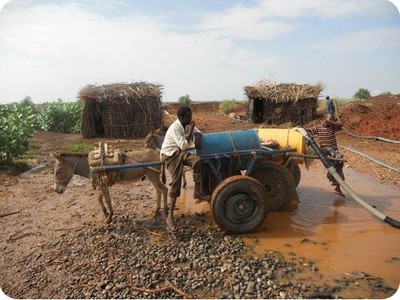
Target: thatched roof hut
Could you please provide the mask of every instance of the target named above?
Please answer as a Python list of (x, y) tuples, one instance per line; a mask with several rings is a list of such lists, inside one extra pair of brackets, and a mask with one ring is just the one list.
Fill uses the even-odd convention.
[(118, 83), (100, 86), (92, 85), (85, 86), (79, 93), (80, 100), (84, 102), (81, 131), (84, 138), (89, 138), (101, 136), (108, 137), (116, 137), (133, 138), (144, 137), (148, 132), (161, 126), (162, 122), (161, 100), (162, 90), (162, 86), (160, 85), (142, 82), (128, 84), (126, 83)]
[(318, 97), (323, 88), (320, 84), (314, 86), (306, 84), (288, 84), (284, 83), (280, 84), (269, 84), (261, 82), (253, 86), (245, 86), (244, 90), (249, 100), (249, 116), (254, 124), (260, 123), (273, 124), (278, 125), (284, 123), (291, 122), (294, 124), (303, 124), (312, 120), (316, 112)]

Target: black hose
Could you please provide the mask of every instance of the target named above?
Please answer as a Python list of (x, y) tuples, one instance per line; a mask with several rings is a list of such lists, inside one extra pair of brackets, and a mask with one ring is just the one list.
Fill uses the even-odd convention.
[(387, 216), (386, 216), (384, 220), (387, 223), (396, 228), (400, 228), (400, 222), (391, 218)]
[(369, 156), (359, 151), (352, 149), (352, 148), (341, 145), (338, 145), (341, 147), (347, 150), (357, 154), (370, 160), (378, 164), (391, 170), (395, 172), (400, 173), (400, 170), (393, 167), (384, 163)]
[[(387, 139), (385, 138), (374, 136), (365, 136), (357, 135), (352, 133), (343, 126), (342, 128), (345, 132), (351, 136), (356, 138), (367, 139), (381, 140), (382, 141), (392, 143), (400, 143), (400, 141)], [(400, 173), (400, 171), (397, 169), (381, 162), (367, 155), (347, 147), (340, 145), (340, 147), (342, 147), (346, 149), (362, 156), (375, 162), (380, 165), (390, 169), (398, 173)], [(338, 106), (336, 100), (333, 99), (335, 106), (335, 111), (339, 122), (341, 123), (340, 116), (339, 117)]]
[(307, 133), (304, 137), (305, 137), (307, 144), (307, 145), (311, 146), (311, 147), (317, 155), (327, 169), (333, 165), (331, 162), (322, 150), (317, 144), (310, 134)]
[[(367, 136), (357, 135), (351, 132), (343, 126), (342, 128), (345, 132), (351, 136), (356, 138), (367, 139), (371, 139), (378, 140), (390, 143), (400, 143), (400, 141), (398, 140), (393, 140), (377, 136)], [(338, 106), (336, 101), (337, 100), (333, 99), (334, 102), (335, 112), (339, 122), (341, 122), (338, 110)]]
[(326, 155), (317, 144), (313, 138), (305, 129), (300, 127), (294, 128), (299, 132), (305, 137), (307, 144), (311, 146), (324, 165), (328, 170), (328, 171), (335, 179), (351, 196), (351, 197), (367, 210), (383, 221), (396, 228), (400, 228), (400, 222), (389, 217), (380, 212), (359, 197), (352, 189), (340, 176), (337, 172), (333, 165)]
[[(351, 132), (343, 126), (343, 130), (349, 135), (356, 138), (365, 139), (369, 139), (378, 140), (390, 143), (399, 143), (400, 145), (400, 141), (396, 140), (393, 140), (377, 136), (369, 136), (357, 135)], [(339, 120), (339, 117), (338, 118)]]

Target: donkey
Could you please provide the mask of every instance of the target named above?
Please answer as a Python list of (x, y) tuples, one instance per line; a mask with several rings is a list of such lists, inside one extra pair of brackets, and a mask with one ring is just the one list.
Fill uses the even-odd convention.
[[(50, 151), (50, 156), (55, 159), (54, 172), (55, 176), (54, 183), (54, 190), (61, 195), (67, 187), (74, 174), (87, 178), (91, 178), (91, 173), (87, 154), (60, 154)], [(120, 170), (115, 178), (115, 183), (125, 183), (138, 181), (144, 177), (148, 178), (157, 192), (157, 206), (153, 216), (159, 215), (161, 204), (161, 193), (163, 197), (164, 213), (168, 215), (168, 206), (167, 201), (168, 188), (164, 185), (160, 179), (161, 166), (156, 167), (145, 167)], [(133, 151), (124, 153), (125, 157), (124, 163), (129, 164), (160, 161), (159, 151), (151, 149), (143, 149), (145, 150)], [(113, 212), (111, 198), (108, 186), (100, 185), (98, 200), (101, 206), (103, 212), (106, 218), (106, 223), (112, 222)], [(109, 210), (107, 212), (106, 205)], [(105, 205), (103, 201), (105, 199)]]
[[(157, 150), (161, 150), (161, 147), (164, 140), (165, 139), (166, 129), (159, 128), (148, 133), (145, 139), (145, 148), (148, 148)], [(187, 182), (185, 174), (186, 170), (187, 171), (184, 166), (182, 172), (182, 187), (186, 187), (187, 186)]]

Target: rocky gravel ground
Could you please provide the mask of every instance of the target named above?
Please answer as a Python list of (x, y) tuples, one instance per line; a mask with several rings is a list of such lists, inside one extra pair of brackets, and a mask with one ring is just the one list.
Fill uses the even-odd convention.
[(400, 173), (378, 164), (369, 159), (341, 147), (340, 146), (344, 146), (362, 153), (391, 167), (400, 170), (400, 144), (388, 143), (379, 141), (358, 139), (350, 137), (342, 132), (338, 137), (338, 140), (340, 150), (348, 161), (345, 165), (354, 169), (361, 173), (367, 174), (376, 178), (384, 182), (398, 186), (400, 186)]
[(39, 246), (40, 248), (17, 262), (13, 267), (15, 276), (2, 286), (3, 291), (13, 298), (169, 298), (257, 298), (261, 299), (268, 298), (282, 299), (295, 298), (343, 298), (343, 294), (350, 289), (369, 289), (372, 298), (390, 297), (396, 291), (385, 286), (382, 280), (361, 272), (356, 272), (340, 279), (331, 285), (325, 283), (315, 264), (291, 253), (290, 258), (284, 258), (280, 253), (271, 251), (262, 256), (254, 256), (250, 249), (246, 247), (239, 236), (226, 235), (208, 220), (204, 214), (196, 214), (192, 217), (178, 218), (179, 232), (173, 236), (167, 232), (161, 218), (156, 220), (139, 220), (126, 216), (116, 217), (112, 224), (69, 231)]

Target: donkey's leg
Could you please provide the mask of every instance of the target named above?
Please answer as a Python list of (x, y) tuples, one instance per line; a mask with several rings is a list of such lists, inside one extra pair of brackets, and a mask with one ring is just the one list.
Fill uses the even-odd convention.
[(183, 182), (182, 187), (186, 187), (187, 185), (186, 174), (185, 176), (186, 171), (184, 167), (183, 166), (182, 172), (182, 176)]
[(156, 208), (154, 212), (154, 216), (152, 217), (156, 218), (158, 215), (160, 211), (161, 203), (161, 193), (159, 189), (157, 181), (158, 179), (158, 173), (156, 178), (153, 174), (147, 174), (148, 178), (153, 186), (156, 190), (156, 196), (157, 194), (156, 203)]
[(160, 180), (158, 172), (149, 172), (149, 174), (147, 174), (147, 176), (153, 186), (156, 190), (157, 194), (157, 204), (156, 209), (154, 213), (154, 217), (156, 217), (159, 213), (161, 206), (161, 193), (163, 196), (164, 210), (165, 214), (168, 214), (168, 205), (167, 201), (168, 201), (167, 197), (168, 189)]
[(111, 198), (110, 194), (109, 189), (108, 187), (101, 187), (106, 204), (109, 210), (109, 213), (106, 220), (106, 223), (110, 223), (112, 220), (113, 214), (113, 210), (112, 205)]
[(165, 215), (168, 215), (168, 209), (169, 211), (168, 204), (168, 189), (160, 180), (160, 184), (159, 187), (161, 190), (161, 191), (163, 198), (163, 203), (164, 211)]
[(156, 208), (154, 212), (154, 218), (155, 218), (159, 215), (161, 206), (161, 193), (157, 188), (156, 190), (156, 201), (157, 205), (156, 203)]
[(169, 212), (167, 217), (166, 222), (167, 225), (170, 230), (171, 231), (175, 231), (175, 224), (173, 215), (176, 201), (176, 197), (170, 197), (170, 207)]
[(106, 218), (108, 217), (108, 213), (104, 205), (103, 198), (103, 193), (100, 189), (98, 197), (98, 201)]

